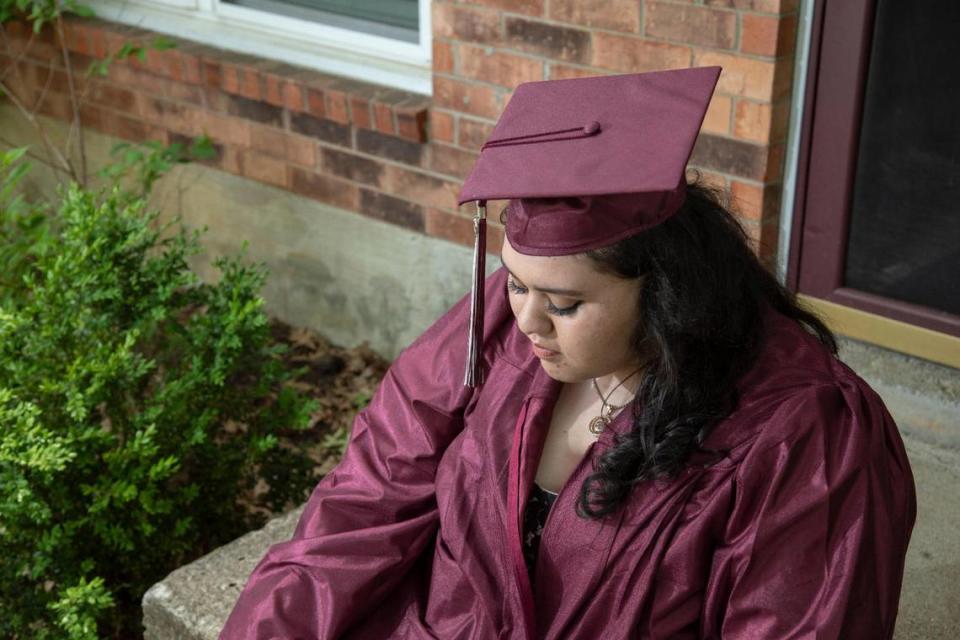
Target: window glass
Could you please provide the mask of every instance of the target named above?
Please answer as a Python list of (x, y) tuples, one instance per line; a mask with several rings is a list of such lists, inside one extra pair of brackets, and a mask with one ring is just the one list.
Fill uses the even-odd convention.
[(878, 0), (861, 129), (845, 269), (845, 286), (951, 313), (960, 315), (960, 112), (960, 3), (955, 0)]

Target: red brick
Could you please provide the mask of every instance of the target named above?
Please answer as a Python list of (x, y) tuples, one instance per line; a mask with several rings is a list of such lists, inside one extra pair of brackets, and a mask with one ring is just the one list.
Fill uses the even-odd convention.
[(795, 14), (782, 17), (751, 14), (742, 14), (741, 39), (740, 50), (745, 53), (770, 57), (792, 55), (796, 45), (797, 17)]
[(183, 74), (181, 67), (180, 58), (176, 49), (160, 50), (150, 49), (148, 46), (146, 57), (146, 68), (150, 72), (177, 80), (182, 80)]
[(102, 130), (104, 114), (104, 110), (92, 104), (80, 104), (80, 120), (83, 126), (92, 128), (98, 130)]
[(90, 30), (88, 26), (79, 21), (73, 20), (69, 20), (64, 23), (64, 27), (65, 43), (69, 51), (75, 52), (84, 55), (90, 55), (89, 32)]
[(458, 122), (458, 145), (467, 149), (479, 150), (489, 137), (494, 125), (464, 118), (460, 118)]
[(278, 158), (285, 159), (287, 155), (286, 144), (288, 133), (273, 127), (265, 126), (257, 124), (250, 124), (250, 144), (251, 148), (268, 155)]
[(302, 112), (304, 109), (304, 95), (303, 88), (299, 85), (291, 81), (287, 82), (283, 85), (283, 90), (284, 106), (289, 110), (295, 112)]
[(772, 100), (776, 101), (781, 98), (787, 97), (792, 93), (794, 68), (793, 59), (784, 57), (776, 60), (774, 64), (774, 74), (772, 90)]
[(419, 205), (393, 196), (368, 189), (361, 188), (359, 206), (362, 213), (376, 219), (398, 226), (423, 233), (425, 226), (423, 208)]
[(478, 153), (443, 144), (431, 144), (430, 169), (435, 172), (451, 176), (460, 180), (465, 179), (478, 158)]
[(605, 72), (593, 69), (553, 63), (547, 64), (547, 72), (546, 77), (551, 80), (562, 79), (569, 79), (586, 77), (599, 75), (603, 75)]
[(227, 172), (236, 175), (243, 175), (242, 155), (245, 149), (232, 145), (224, 145), (224, 150), (221, 156), (219, 164), (222, 169)]
[(432, 68), (434, 73), (453, 73), (454, 69), (454, 61), (452, 45), (448, 42), (438, 40), (434, 40), (433, 45), (433, 55)]
[(709, 106), (702, 126), (702, 130), (708, 133), (713, 133), (725, 135), (730, 133), (730, 126), (732, 107), (733, 102), (730, 96), (726, 96), (721, 94), (714, 94)]
[(295, 134), (288, 134), (287, 139), (287, 158), (289, 162), (306, 167), (315, 167), (317, 162), (316, 155), (317, 144), (313, 139)]
[(508, 16), (504, 20), (504, 42), (510, 47), (561, 61), (586, 64), (590, 56), (590, 32), (582, 29), (576, 29)]
[(459, 182), (448, 181), (426, 174), (402, 168), (396, 165), (391, 164), (385, 166), (385, 172), (383, 178), (384, 190), (398, 197), (427, 206), (442, 208), (455, 209), (457, 205), (456, 201), (460, 186)]
[(286, 187), (287, 182), (286, 165), (283, 161), (252, 150), (246, 150), (242, 156), (242, 167), (244, 176), (264, 183), (282, 187)]
[(445, 38), (483, 44), (498, 44), (502, 38), (500, 26), (500, 12), (488, 9), (469, 8), (446, 3), (432, 2), (432, 29), (434, 38)]
[(409, 109), (398, 108), (396, 111), (397, 135), (402, 138), (410, 141), (422, 143), (427, 141), (427, 133), (426, 129), (427, 121), (427, 109)]
[(487, 254), (498, 256), (501, 252), (504, 239), (504, 232), (503, 227), (498, 224), (488, 220), (487, 229), (487, 239), (486, 246)]
[(648, 36), (713, 48), (730, 49), (734, 48), (736, 40), (736, 13), (722, 10), (652, 1), (648, 1), (645, 8), (645, 32)]
[(500, 110), (497, 94), (493, 89), (479, 84), (469, 83), (435, 75), (433, 81), (433, 94), (435, 103), (438, 107), (442, 107), (491, 119), (495, 119), (499, 116)]
[(89, 55), (98, 59), (105, 59), (108, 53), (115, 54), (122, 44), (122, 39), (118, 37), (112, 38), (116, 44), (116, 48), (110, 48), (109, 39), (108, 34), (101, 28), (93, 28), (88, 35), (88, 43), (90, 48)]
[(785, 157), (785, 144), (771, 144), (768, 149), (766, 168), (764, 179), (767, 182), (777, 182), (781, 180), (783, 176), (783, 168)]
[(455, 122), (454, 117), (451, 113), (437, 110), (431, 110), (429, 114), (430, 133), (429, 139), (440, 142), (453, 143), (455, 139)]
[(776, 56), (793, 56), (796, 50), (798, 29), (798, 18), (797, 14), (791, 14), (782, 17), (779, 24)]
[(57, 118), (63, 120), (71, 121), (73, 112), (69, 97), (63, 94), (48, 91), (41, 95), (33, 110), (41, 114)]
[(394, 123), (394, 112), (390, 106), (382, 103), (375, 103), (373, 106), (376, 130), (382, 133), (390, 135), (394, 135), (396, 131)]
[(771, 118), (771, 106), (767, 103), (759, 103), (741, 99), (737, 101), (734, 125), (734, 135), (738, 138), (755, 142), (766, 143), (770, 140)]
[[(433, 208), (426, 208), (425, 233), (430, 236), (447, 240), (463, 246), (473, 247), (474, 242), (474, 235), (472, 215), (449, 212)], [(488, 219), (486, 248), (488, 256), (496, 256), (500, 254), (503, 243), (503, 229), (499, 224)], [(488, 208), (492, 211), (493, 207)]]
[(291, 191), (320, 201), (344, 208), (354, 210), (358, 209), (359, 203), (359, 190), (357, 185), (313, 172), (290, 166), (289, 173), (290, 182), (289, 187)]
[(639, 72), (690, 67), (691, 50), (687, 47), (663, 43), (653, 42), (636, 37), (618, 35), (601, 32), (595, 32), (593, 40), (592, 65), (616, 71), (631, 72)]
[(758, 223), (762, 218), (763, 204), (763, 189), (762, 185), (748, 183), (737, 180), (732, 180), (730, 192), (733, 200), (732, 204), (734, 209), (741, 217)]
[(787, 13), (796, 10), (798, 0), (704, 0), (705, 4), (711, 6), (769, 13)]
[(324, 96), (323, 92), (314, 88), (306, 87), (306, 112), (318, 118), (325, 118), (326, 114), (326, 109)]
[(767, 147), (731, 138), (703, 133), (697, 139), (691, 158), (692, 164), (710, 170), (726, 173), (757, 181), (765, 181), (768, 164), (768, 151)]
[(151, 96), (187, 102), (200, 106), (204, 101), (202, 88), (181, 82), (176, 82), (134, 69), (126, 65), (111, 65), (107, 78), (116, 85), (129, 88), (137, 89)]
[(385, 164), (378, 159), (374, 159), (340, 150), (331, 147), (321, 146), (318, 165), (323, 173), (356, 182), (381, 188), (385, 171)]
[(275, 106), (285, 107), (284, 86), (288, 83), (285, 79), (273, 73), (265, 73), (263, 76), (263, 87), (262, 100)]
[(190, 136), (200, 135), (206, 115), (202, 110), (196, 107), (155, 97), (138, 94), (137, 99), (138, 106), (136, 111), (144, 121), (154, 123), (182, 134)]
[(750, 14), (741, 14), (741, 34), (740, 51), (751, 54), (771, 57), (776, 55), (778, 35), (778, 29), (780, 21), (780, 17)]
[(791, 102), (789, 98), (785, 98), (774, 104), (772, 108), (769, 141), (776, 143), (785, 141), (787, 137), (790, 120), (790, 116)]
[(549, 8), (549, 17), (554, 20), (565, 22), (579, 26), (627, 32), (638, 32), (640, 28), (640, 0), (551, 0)]
[(349, 124), (350, 120), (347, 99), (347, 95), (342, 91), (329, 89), (324, 92), (326, 118), (341, 124)]
[(249, 146), (251, 125), (249, 120), (207, 112), (202, 114), (200, 133), (204, 133), (217, 142), (241, 146)]
[(186, 45), (179, 50), (179, 56), (182, 76), (180, 80), (192, 84), (201, 84), (203, 80), (201, 60), (199, 56), (195, 53), (193, 45)]
[(104, 133), (135, 142), (142, 142), (151, 138), (151, 128), (144, 122), (138, 119), (130, 118), (114, 113), (105, 113), (103, 119), (104, 129)]
[(349, 100), (350, 114), (350, 120), (355, 126), (367, 129), (374, 129), (373, 120), (369, 101), (361, 97), (350, 96)]
[[(86, 83), (86, 77), (75, 75), (69, 78), (66, 72), (60, 69), (52, 68), (42, 68), (42, 80), (37, 84), (38, 88), (47, 88), (47, 90), (53, 91), (68, 95), (70, 92), (70, 85), (72, 80), (74, 88), (78, 93), (84, 90)], [(122, 95), (117, 98), (123, 100)]]
[(470, 0), (473, 5), (482, 5), (500, 10), (504, 12), (521, 14), (538, 17), (544, 15), (544, 10), (545, 0)]
[(222, 68), (218, 62), (204, 58), (201, 60), (203, 83), (209, 88), (221, 89), (222, 84)]
[(696, 50), (694, 54), (694, 66), (707, 66), (718, 65), (724, 67), (716, 89), (720, 92), (769, 102), (773, 94), (774, 86), (774, 73), (775, 67), (773, 62), (746, 58), (735, 55), (708, 51)]
[(428, 207), (425, 212), (425, 231), (428, 236), (440, 238), (465, 246), (473, 246), (474, 240), (473, 218)]
[(137, 101), (136, 96), (132, 91), (103, 82), (96, 82), (91, 84), (90, 88), (86, 93), (86, 97), (91, 101), (118, 111), (135, 112), (137, 109)]
[(467, 78), (499, 85), (509, 88), (513, 88), (524, 82), (543, 80), (543, 68), (544, 64), (542, 60), (496, 51), (488, 48), (465, 45), (459, 45), (459, 62), (458, 75)]
[(243, 68), (241, 74), (241, 84), (239, 94), (244, 97), (254, 100), (260, 100), (262, 95), (260, 83), (260, 75), (255, 69)]
[(210, 111), (221, 113), (227, 113), (230, 102), (230, 95), (220, 90), (216, 89), (204, 88), (204, 106)]

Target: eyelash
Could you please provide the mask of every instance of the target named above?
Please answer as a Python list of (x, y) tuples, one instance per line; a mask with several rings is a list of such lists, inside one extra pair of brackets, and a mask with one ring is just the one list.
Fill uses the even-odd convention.
[[(559, 308), (553, 305), (553, 303), (548, 301), (548, 307), (547, 312), (558, 316), (567, 316), (571, 315), (577, 310), (581, 303), (579, 301), (569, 307)], [(509, 291), (515, 294), (525, 294), (527, 289), (519, 286), (511, 279), (507, 279), (507, 286)]]

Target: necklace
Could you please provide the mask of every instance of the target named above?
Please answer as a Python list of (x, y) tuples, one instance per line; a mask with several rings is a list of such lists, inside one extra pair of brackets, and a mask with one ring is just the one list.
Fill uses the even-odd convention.
[(640, 370), (638, 369), (622, 380), (604, 397), (599, 387), (595, 378), (592, 379), (593, 386), (601, 400), (601, 410), (599, 415), (591, 420), (588, 426), (590, 432), (595, 435), (600, 435), (608, 424), (612, 421), (613, 414), (627, 405), (615, 405), (608, 403), (608, 400), (617, 389)]

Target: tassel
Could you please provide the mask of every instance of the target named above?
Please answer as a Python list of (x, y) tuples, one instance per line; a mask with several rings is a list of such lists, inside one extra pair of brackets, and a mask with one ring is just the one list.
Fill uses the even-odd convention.
[(464, 385), (468, 387), (477, 387), (483, 383), (482, 358), (483, 319), (484, 311), (484, 293), (486, 246), (486, 201), (477, 201), (477, 212), (473, 219), (475, 240), (474, 245), (473, 274), (466, 367)]

